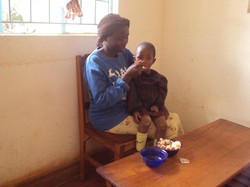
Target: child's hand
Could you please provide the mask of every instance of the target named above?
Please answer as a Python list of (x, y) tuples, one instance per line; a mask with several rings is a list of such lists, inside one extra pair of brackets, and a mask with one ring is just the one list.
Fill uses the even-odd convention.
[(159, 110), (157, 106), (156, 105), (152, 105), (154, 106), (151, 106), (151, 111), (154, 112), (159, 112)]
[(134, 112), (133, 114), (133, 118), (136, 123), (140, 123), (141, 119), (141, 116), (139, 112)]

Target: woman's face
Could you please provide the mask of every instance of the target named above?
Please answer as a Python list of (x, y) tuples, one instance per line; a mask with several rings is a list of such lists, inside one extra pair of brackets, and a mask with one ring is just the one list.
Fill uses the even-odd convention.
[(115, 32), (112, 36), (109, 36), (104, 39), (104, 48), (106, 48), (109, 52), (113, 53), (122, 52), (125, 48), (128, 42), (129, 30), (129, 28), (127, 27), (123, 27)]

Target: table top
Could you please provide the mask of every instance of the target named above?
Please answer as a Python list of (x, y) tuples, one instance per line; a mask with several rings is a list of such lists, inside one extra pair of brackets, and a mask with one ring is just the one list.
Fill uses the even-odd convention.
[[(182, 148), (175, 156), (168, 158), (163, 164), (158, 167), (151, 168), (146, 165), (138, 152), (127, 157), (97, 168), (97, 172), (108, 182), (117, 187), (137, 187), (141, 186), (145, 187), (188, 186), (210, 186), (218, 186), (222, 185), (250, 164), (250, 128), (246, 127), (240, 125), (223, 119), (220, 119), (196, 129), (177, 138), (182, 144)], [(190, 160), (190, 164), (184, 164), (179, 161), (179, 158), (187, 158)]]

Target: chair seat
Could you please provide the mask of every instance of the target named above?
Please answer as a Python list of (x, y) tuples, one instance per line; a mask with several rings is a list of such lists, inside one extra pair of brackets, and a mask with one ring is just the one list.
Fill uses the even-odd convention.
[[(136, 137), (135, 135), (121, 134), (116, 134), (100, 131), (96, 130), (91, 124), (92, 123), (85, 123), (85, 134), (90, 136), (91, 137), (95, 139), (101, 140), (101, 142), (105, 142), (107, 146), (108, 145), (109, 145), (108, 148), (112, 149), (116, 143), (117, 144), (122, 145), (122, 144), (127, 145), (131, 144), (132, 147), (135, 147), (136, 141)], [(130, 147), (126, 148), (129, 150), (132, 148)]]

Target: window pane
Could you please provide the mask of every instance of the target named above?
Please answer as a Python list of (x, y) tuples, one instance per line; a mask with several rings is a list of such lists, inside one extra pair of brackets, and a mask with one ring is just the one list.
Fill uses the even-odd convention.
[(109, 13), (109, 3), (107, 2), (97, 1), (96, 4), (96, 20), (98, 24), (102, 17), (103, 17), (107, 14)]
[(82, 0), (82, 11), (83, 13), (82, 22), (86, 24), (96, 23), (95, 20), (95, 1), (91, 0), (93, 1), (87, 0)]
[[(2, 1), (0, 0), (0, 21), (4, 21), (9, 20), (8, 15), (8, 8), (9, 10), (8, 1), (6, 0), (2, 0)], [(0, 33), (3, 32), (7, 32), (7, 29), (9, 29), (5, 27), (8, 27), (8, 24), (0, 23)]]
[(2, 0), (2, 7), (1, 5), (2, 9), (2, 13), (1, 16), (2, 20), (7, 21), (5, 20), (10, 20), (9, 15), (9, 5), (8, 0)]
[(42, 0), (44, 1), (38, 0), (32, 0), (32, 22), (49, 22), (49, 16), (50, 14), (49, 7), (50, 9), (49, 4), (49, 0)]
[(59, 1), (54, 0), (50, 0), (50, 21), (53, 22), (61, 23), (65, 22), (65, 17), (64, 19), (65, 13), (65, 9), (64, 7), (66, 3), (63, 3), (63, 1), (57, 2)]
[(20, 21), (29, 22), (30, 20), (30, 1), (28, 0), (22, 1), (24, 0), (11, 0), (11, 15), (12, 21)]

